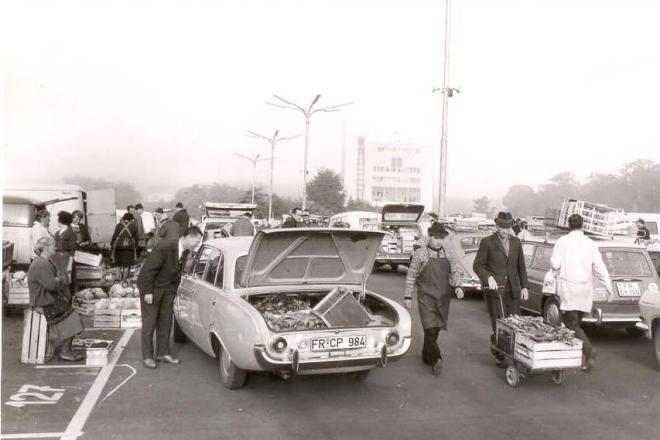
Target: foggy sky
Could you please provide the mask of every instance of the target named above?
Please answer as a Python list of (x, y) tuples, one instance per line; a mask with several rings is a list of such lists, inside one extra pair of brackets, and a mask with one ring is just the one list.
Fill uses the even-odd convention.
[[(12, 1), (4, 3), (5, 81), (5, 181), (48, 182), (73, 174), (133, 182), (143, 193), (167, 193), (192, 183), (249, 182), (250, 164), (232, 157), (234, 152), (271, 156), (266, 144), (244, 137), (245, 129), (270, 134), (277, 128), (285, 135), (303, 132), (302, 115), (264, 105), (273, 92), (305, 105), (321, 92), (320, 105), (356, 102), (341, 113), (317, 114), (312, 121), (310, 144), (310, 172), (326, 165), (339, 171), (343, 128), (350, 148), (358, 134), (383, 143), (398, 138), (403, 142), (440, 146), (441, 95), (430, 91), (442, 84), (444, 2), (440, 1), (135, 1), (75, 2)], [(501, 196), (512, 183), (540, 184), (559, 171), (574, 171), (581, 179), (593, 172), (613, 172), (624, 163), (643, 157), (660, 163), (660, 133), (657, 128), (660, 105), (660, 3), (652, 1), (453, 0), (450, 85), (461, 90), (449, 103), (449, 196)], [(302, 181), (303, 139), (278, 145), (274, 191), (296, 196)], [(267, 182), (267, 165), (259, 164), (259, 184)]]

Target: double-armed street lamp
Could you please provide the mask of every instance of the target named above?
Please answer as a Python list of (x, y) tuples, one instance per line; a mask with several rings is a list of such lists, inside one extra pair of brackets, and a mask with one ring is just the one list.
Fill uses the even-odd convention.
[(304, 108), (301, 106), (285, 99), (277, 95), (272, 96), (281, 102), (279, 103), (266, 102), (266, 104), (280, 108), (298, 111), (303, 114), (305, 121), (305, 143), (304, 156), (303, 185), (302, 209), (306, 211), (306, 191), (308, 168), (308, 155), (309, 133), (309, 128), (311, 116), (318, 112), (336, 112), (341, 111), (343, 107), (353, 104), (352, 102), (336, 105), (314, 108), (313, 107), (319, 100), (321, 95), (317, 94), (308, 108)]
[[(285, 141), (298, 138), (301, 135), (297, 135), (282, 137), (278, 137), (280, 131), (276, 129), (272, 137), (268, 137), (255, 132), (248, 130), (245, 134), (247, 137), (264, 140), (270, 144), (271, 148), (270, 167), (269, 201), (268, 216), (269, 221), (272, 220), (272, 208), (273, 186), (274, 162), (274, 154), (275, 144), (280, 141)], [(253, 187), (253, 204), (254, 202), (254, 185)], [(267, 160), (266, 158), (261, 160)]]
[(254, 158), (243, 155), (239, 153), (234, 153), (234, 156), (247, 160), (251, 162), (253, 166), (252, 173), (252, 190), (251, 203), (254, 204), (255, 202), (255, 186), (256, 170), (256, 166), (258, 162), (265, 161), (273, 158), (260, 158), (259, 153)]

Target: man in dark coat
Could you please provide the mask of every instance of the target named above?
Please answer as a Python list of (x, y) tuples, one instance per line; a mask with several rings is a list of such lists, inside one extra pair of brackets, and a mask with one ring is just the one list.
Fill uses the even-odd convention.
[[(495, 343), (496, 322), (498, 318), (520, 313), (520, 300), (528, 299), (526, 266), (522, 249), (521, 241), (512, 234), (511, 228), (515, 222), (510, 213), (500, 212), (495, 220), (498, 231), (482, 240), (473, 264), (473, 269), (481, 281), (493, 330), (491, 337), (491, 342)], [(499, 365), (503, 360), (496, 356)]]
[(294, 228), (303, 227), (303, 223), (302, 212), (301, 208), (296, 207), (291, 210), (291, 214), (282, 225), (282, 228)]
[(163, 221), (160, 225), (156, 234), (156, 242), (163, 240), (169, 240), (176, 239), (180, 237), (182, 232), (180, 225), (173, 219), (168, 219), (164, 213), (162, 216)]
[(190, 217), (186, 210), (181, 202), (176, 203), (176, 211), (172, 218), (176, 222), (179, 224), (181, 232), (182, 232), (188, 228), (190, 224)]
[(230, 231), (231, 236), (235, 237), (240, 236), (255, 236), (255, 228), (251, 221), (251, 213), (245, 213), (242, 217), (233, 222), (231, 226)]
[[(173, 312), (173, 306), (184, 265), (191, 250), (198, 246), (202, 238), (202, 234), (198, 227), (192, 227), (185, 230), (181, 238), (161, 241), (157, 244), (146, 259), (138, 277), (137, 283), (140, 293), (142, 316), (142, 353), (144, 365), (148, 368), (157, 368), (154, 356), (160, 361), (179, 365), (180, 360), (170, 355), (169, 338), (172, 324)], [(153, 346), (153, 339), (154, 331), (156, 332), (157, 342), (156, 351)]]

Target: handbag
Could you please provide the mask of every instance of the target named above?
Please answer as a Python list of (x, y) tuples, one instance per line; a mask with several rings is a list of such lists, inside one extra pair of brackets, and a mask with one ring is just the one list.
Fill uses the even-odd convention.
[(546, 294), (550, 294), (557, 295), (557, 274), (554, 270), (550, 269), (546, 273), (544, 277), (542, 288), (542, 293)]

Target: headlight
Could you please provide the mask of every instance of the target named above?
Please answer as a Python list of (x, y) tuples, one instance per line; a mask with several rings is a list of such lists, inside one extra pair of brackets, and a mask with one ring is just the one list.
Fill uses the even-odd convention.
[(650, 283), (648, 286), (648, 290), (651, 291), (658, 291), (658, 285), (655, 283)]
[(283, 337), (279, 337), (274, 340), (273, 340), (271, 344), (271, 348), (275, 351), (279, 353), (281, 353), (285, 351), (287, 347), (287, 341)]

